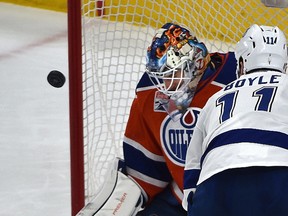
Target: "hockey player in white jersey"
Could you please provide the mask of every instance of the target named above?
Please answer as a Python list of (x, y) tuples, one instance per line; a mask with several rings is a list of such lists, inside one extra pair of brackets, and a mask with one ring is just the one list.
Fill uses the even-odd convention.
[(195, 129), (187, 152), (184, 175), (184, 192), (183, 207), (188, 210), (188, 215), (195, 216), (288, 216), (288, 78), (285, 72), (287, 65), (287, 42), (283, 33), (278, 27), (260, 26), (253, 24), (245, 33), (242, 39), (237, 43), (235, 54), (237, 61), (237, 71), (239, 78), (228, 85), (209, 99), (201, 113)]

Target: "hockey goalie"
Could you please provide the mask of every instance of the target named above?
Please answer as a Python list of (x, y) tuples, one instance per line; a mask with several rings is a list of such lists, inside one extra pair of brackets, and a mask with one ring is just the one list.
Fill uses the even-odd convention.
[(125, 174), (125, 167), (124, 162), (117, 157), (112, 163), (110, 168), (107, 172), (105, 178), (105, 182), (101, 190), (98, 195), (81, 210), (77, 215), (78, 216), (135, 216), (141, 207), (143, 203), (143, 198), (142, 191), (139, 185), (133, 180)]

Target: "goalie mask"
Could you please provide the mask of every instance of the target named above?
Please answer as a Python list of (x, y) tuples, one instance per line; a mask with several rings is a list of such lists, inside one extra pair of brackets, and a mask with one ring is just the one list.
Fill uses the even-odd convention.
[(189, 30), (178, 25), (167, 23), (159, 29), (154, 37), (151, 45), (147, 51), (147, 58), (146, 71), (154, 85), (158, 88), (159, 91), (174, 101), (177, 108), (182, 110), (188, 107), (194, 95), (198, 83), (207, 64), (209, 56), (206, 46), (202, 43), (198, 42), (197, 38), (192, 35)]
[(237, 77), (259, 69), (277, 70), (283, 73), (285, 73), (288, 58), (287, 55), (287, 42), (284, 33), (277, 27), (263, 26), (259, 26), (254, 24), (247, 30), (241, 40), (237, 43), (235, 53), (236, 58), (238, 63), (237, 70)]

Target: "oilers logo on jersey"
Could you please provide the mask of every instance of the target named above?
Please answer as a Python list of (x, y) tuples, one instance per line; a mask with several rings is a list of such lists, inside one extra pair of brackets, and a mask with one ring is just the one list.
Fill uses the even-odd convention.
[(194, 128), (198, 119), (199, 114), (201, 109), (193, 107), (187, 109), (186, 113), (183, 115), (181, 117), (178, 121), (174, 121), (169, 115), (163, 120), (160, 131), (161, 130), (160, 134), (162, 134), (161, 139), (162, 146), (166, 154), (169, 158), (174, 163), (180, 166), (184, 166), (185, 162), (186, 152), (192, 136)]

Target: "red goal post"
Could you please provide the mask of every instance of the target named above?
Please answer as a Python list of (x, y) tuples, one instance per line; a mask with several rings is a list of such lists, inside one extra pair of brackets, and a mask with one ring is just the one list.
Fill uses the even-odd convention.
[(67, 4), (68, 12), (68, 57), (69, 79), (69, 105), (70, 127), (70, 158), (71, 198), (71, 215), (75, 216), (85, 204), (84, 162), (83, 126), (83, 107), (82, 100), (83, 102), (82, 71), (82, 32), (81, 30), (82, 26), (81, 1), (77, 0), (68, 0), (68, 6)]
[[(89, 201), (95, 196), (103, 184), (108, 162), (116, 156), (122, 156), (122, 140), (129, 113), (130, 106), (133, 99), (136, 85), (145, 68), (145, 52), (157, 28), (170, 21), (185, 25), (191, 29), (199, 39), (205, 42), (209, 50), (222, 52), (233, 51), (235, 44), (251, 24), (255, 23), (261, 25), (274, 25), (280, 27), (288, 37), (288, 11), (285, 0), (255, 0), (239, 1), (229, 0), (225, 1), (209, 0), (198, 1), (194, 0), (163, 0), (159, 1), (147, 0), (140, 1), (134, 0), (68, 0), (68, 33), (69, 79), (70, 123), (71, 163), (71, 203), (73, 216)], [(277, 2), (283, 2), (282, 8), (277, 8)], [(263, 3), (267, 3), (271, 7), (266, 7)]]

